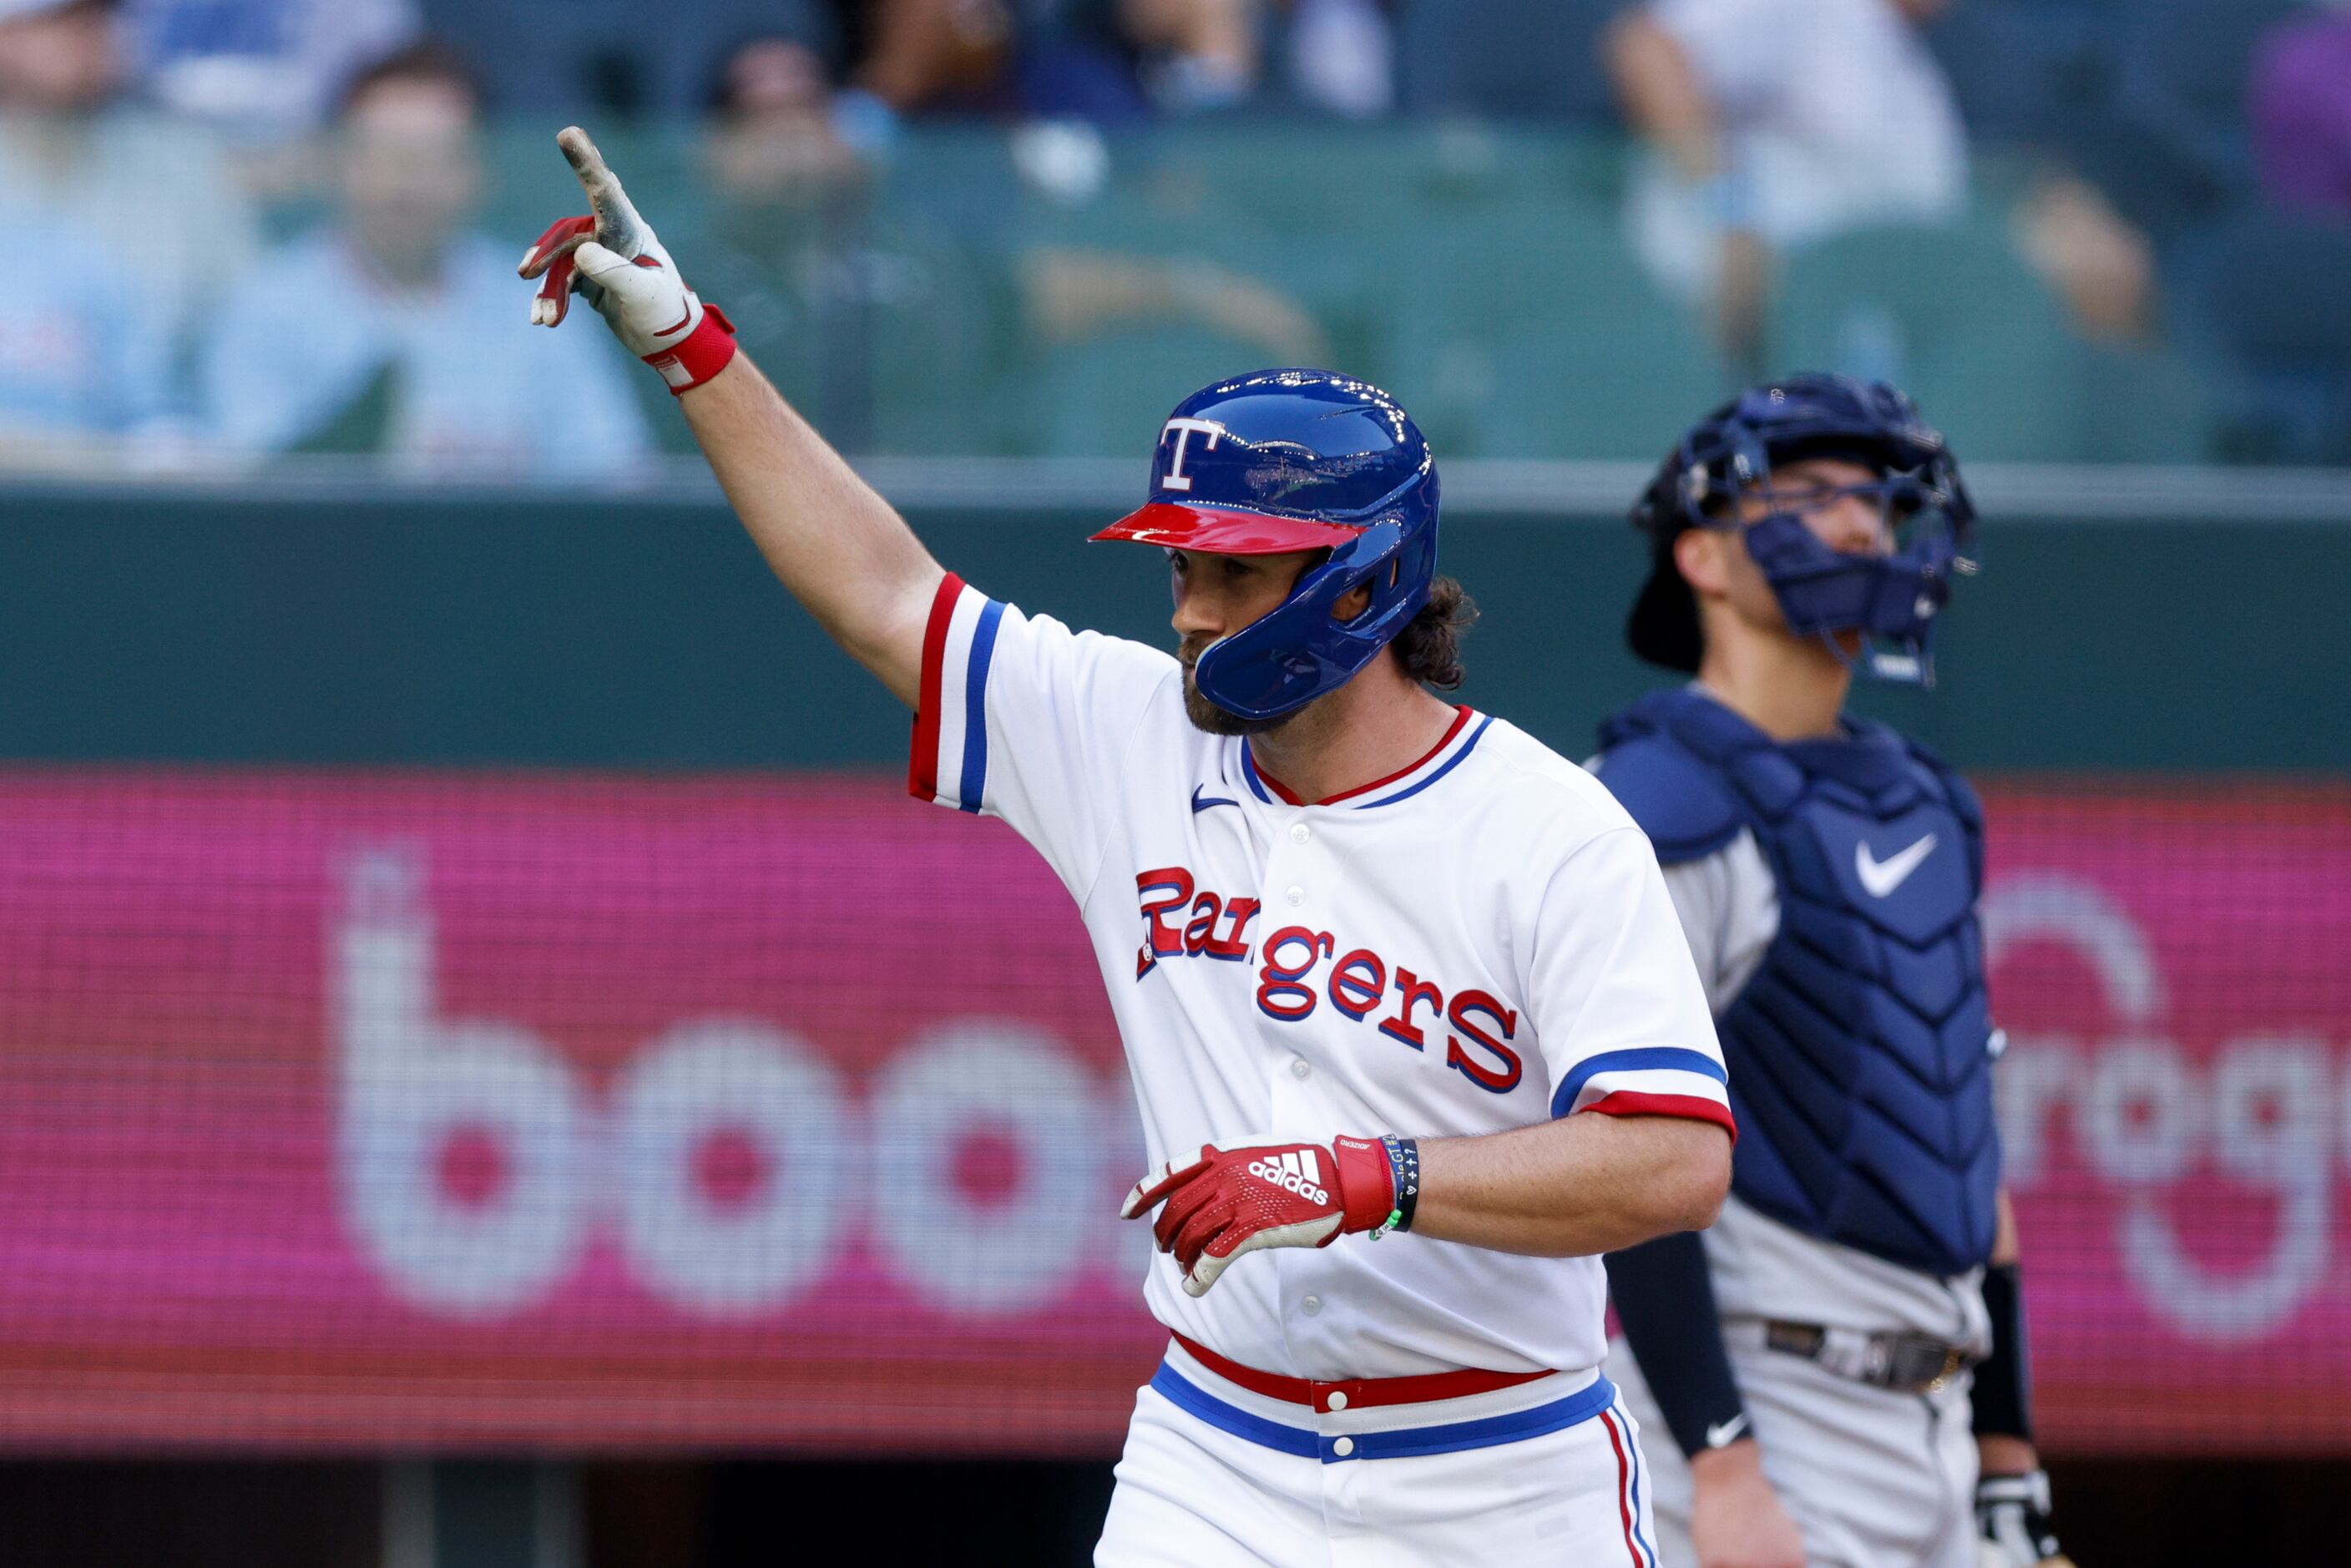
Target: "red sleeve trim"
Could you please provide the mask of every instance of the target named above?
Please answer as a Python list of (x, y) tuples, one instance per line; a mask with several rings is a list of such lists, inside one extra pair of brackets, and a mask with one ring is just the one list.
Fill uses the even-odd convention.
[(909, 764), (908, 792), (921, 800), (931, 801), (936, 798), (942, 672), (948, 629), (965, 583), (956, 573), (946, 572), (935, 593), (925, 627), (922, 653), (917, 708), (914, 719)]
[(1658, 1115), (1705, 1121), (1722, 1126), (1736, 1142), (1738, 1131), (1734, 1118), (1728, 1105), (1704, 1097), (1619, 1091), (1606, 1095), (1583, 1109), (1609, 1115)]

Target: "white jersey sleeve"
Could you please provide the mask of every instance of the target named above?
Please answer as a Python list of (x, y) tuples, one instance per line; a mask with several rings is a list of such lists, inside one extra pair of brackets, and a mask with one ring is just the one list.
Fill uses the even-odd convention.
[(1180, 700), (1180, 665), (1165, 652), (1090, 632), (1075, 632), (1050, 617), (1031, 617), (976, 590), (950, 572), (939, 587), (926, 627), (909, 768), (909, 792), (945, 807), (1001, 818), (1035, 846), (1081, 903), (1131, 792), (1122, 786), (1127, 754), (1155, 701)]
[(1822, 6), (1813, 0), (1660, 0), (1648, 10), (1650, 19), (1674, 39), (1704, 88), (1719, 119), (1743, 120), (1774, 94), (1787, 91), (1787, 75), (1804, 40), (1820, 37)]
[(1736, 1133), (1728, 1100), (1727, 1077), (1709, 1008), (1649, 841), (1630, 822), (1598, 833), (1567, 857), (1548, 881), (1537, 922), (1531, 1003), (1553, 1088), (1552, 1113), (1665, 1114), (1709, 1120)]

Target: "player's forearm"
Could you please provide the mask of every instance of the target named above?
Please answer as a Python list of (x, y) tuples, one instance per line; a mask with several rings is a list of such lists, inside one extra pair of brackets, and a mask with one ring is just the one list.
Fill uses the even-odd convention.
[(1720, 172), (1715, 114), (1703, 87), (1683, 49), (1669, 33), (1647, 17), (1636, 14), (1622, 16), (1609, 30), (1603, 49), (1626, 118), (1644, 136), (1666, 152), (1687, 177), (1704, 180)]
[[(1981, 1434), (1978, 1440), (1980, 1472), (1988, 1476), (2025, 1475), (2041, 1468), (2035, 1444), (2026, 1436), (2004, 1431)], [(2011, 1268), (2019, 1261), (2021, 1249), (2012, 1202), (2004, 1185), (1997, 1194), (1996, 1238), (1990, 1263), (1993, 1270)], [(2019, 1333), (2013, 1344), (1996, 1344), (2001, 1353), (2022, 1360), (2027, 1353)], [(2010, 1394), (2007, 1402), (2017, 1406), (2017, 1425), (2029, 1425), (2022, 1394)], [(2028, 1385), (2029, 1367), (2023, 1367), (2015, 1386), (2021, 1390)], [(1996, 1343), (2008, 1337), (1997, 1321), (1994, 1329)], [(1994, 1282), (1987, 1278), (1988, 1292)]]
[(1506, 1133), (1473, 1137), (1420, 1140), (1422, 1186), (1413, 1227), (1415, 1234), (1518, 1254), (1553, 1257), (1594, 1255), (1618, 1250), (1674, 1231), (1701, 1228), (1711, 1223), (1729, 1186), (1730, 1138), (1714, 1124), (1671, 1117), (1584, 1113)]
[(910, 707), (918, 700), (922, 645), (929, 610), (943, 571), (899, 516), (776, 392), (745, 353), (738, 352), (724, 371), (680, 397), (681, 407), (732, 506), (776, 575), (831, 635)]
[(917, 700), (929, 609), (944, 573), (893, 511), (784, 402), (740, 350), (723, 312), (702, 304), (583, 129), (573, 125), (558, 134), (558, 145), (578, 177), (593, 214), (558, 220), (525, 252), (517, 275), (538, 284), (529, 318), (542, 326), (560, 327), (574, 291), (587, 298), (625, 348), (660, 373), (672, 389), (731, 503), (776, 573), (831, 635), (911, 707)]

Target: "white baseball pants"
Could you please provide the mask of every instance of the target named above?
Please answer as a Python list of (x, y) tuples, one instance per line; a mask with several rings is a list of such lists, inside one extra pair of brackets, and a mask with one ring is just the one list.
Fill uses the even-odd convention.
[[(1896, 1393), (1829, 1372), (1810, 1360), (1765, 1348), (1760, 1333), (1743, 1335), (1726, 1324), (1727, 1347), (1767, 1478), (1803, 1536), (1810, 1568), (1980, 1568), (1972, 1508), (1979, 1458), (1970, 1427), (1967, 1375), (1932, 1393)], [(1669, 1437), (1651, 1447), (1657, 1547), (1663, 1568), (1690, 1568), (1691, 1481), (1687, 1463)], [(1662, 1416), (1624, 1340), (1614, 1340), (1605, 1369), (1625, 1406), (1655, 1432), (1667, 1431)]]
[(1173, 1345), (1155, 1379), (1140, 1392), (1095, 1563), (1098, 1568), (1656, 1568), (1637, 1428), (1604, 1377), (1560, 1374), (1515, 1387), (1456, 1398), (1332, 1411), (1234, 1385)]

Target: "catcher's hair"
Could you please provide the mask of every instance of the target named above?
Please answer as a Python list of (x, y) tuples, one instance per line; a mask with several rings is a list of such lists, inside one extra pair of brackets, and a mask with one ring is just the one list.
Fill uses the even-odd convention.
[(1426, 685), (1448, 692), (1458, 687), (1466, 677), (1459, 653), (1460, 639), (1473, 626), (1479, 613), (1473, 601), (1457, 580), (1442, 574), (1434, 578), (1427, 601), (1391, 644), (1406, 673)]

